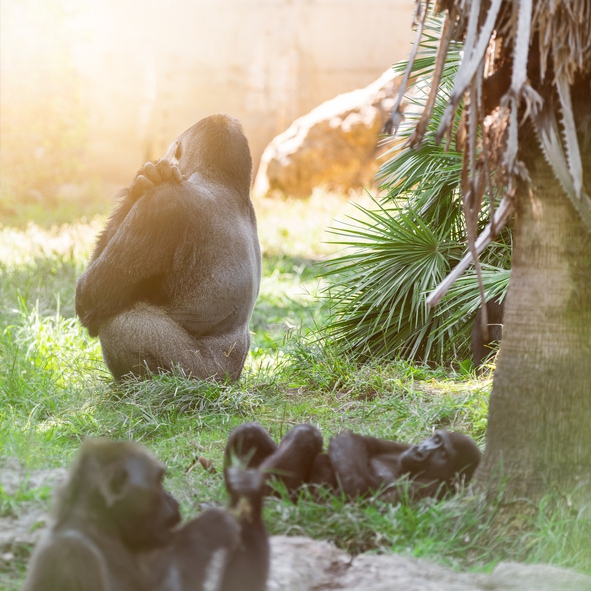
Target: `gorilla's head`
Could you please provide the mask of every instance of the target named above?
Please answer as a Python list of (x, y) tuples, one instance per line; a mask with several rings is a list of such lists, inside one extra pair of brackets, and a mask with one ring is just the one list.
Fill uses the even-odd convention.
[(205, 177), (218, 178), (225, 183), (229, 183), (239, 190), (249, 192), (251, 180), (252, 160), (248, 144), (241, 125), (236, 119), (226, 115), (213, 115), (201, 120), (181, 134), (169, 147), (165, 157), (178, 166), (182, 174), (188, 177), (197, 172)]

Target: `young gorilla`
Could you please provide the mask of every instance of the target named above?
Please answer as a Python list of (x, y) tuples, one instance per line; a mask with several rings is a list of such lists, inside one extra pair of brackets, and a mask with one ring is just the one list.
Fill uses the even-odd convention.
[(247, 140), (238, 121), (223, 115), (214, 115), (200, 121), (182, 134), (169, 148), (165, 158), (155, 164), (147, 163), (131, 187), (123, 191), (121, 201), (99, 238), (87, 269), (78, 280), (76, 291), (76, 312), (92, 336), (99, 336), (106, 364), (117, 381), (127, 374), (142, 375), (179, 366), (186, 374), (196, 378), (239, 379), (250, 344), (249, 322), (259, 290), (261, 274), (261, 258), (254, 210), (249, 196), (252, 162)]
[(273, 475), (285, 483), (287, 490), (293, 495), (303, 483), (321, 484), (343, 492), (351, 500), (383, 489), (381, 496), (395, 502), (399, 501), (406, 486), (400, 486), (408, 476), (408, 493), (411, 498), (441, 497), (452, 490), (455, 483), (461, 479), (468, 483), (480, 461), (481, 453), (474, 441), (462, 434), (440, 430), (416, 446), (356, 434), (349, 431), (339, 434), (330, 440), (327, 453), (322, 453), (322, 437), (317, 429), (310, 425), (298, 425), (289, 431), (278, 446), (261, 426), (255, 423), (247, 423), (233, 430), (226, 447), (225, 462), (227, 466), (235, 456), (250, 468), (258, 468), (264, 473)]
[[(262, 478), (261, 472), (236, 470), (229, 475), (228, 483), (233, 505), (240, 515), (236, 517), (221, 509), (209, 509), (179, 529), (180, 516), (177, 503), (162, 487), (164, 467), (142, 447), (133, 443), (94, 439), (85, 442), (70, 472), (69, 480), (56, 498), (54, 510), (55, 522), (40, 542), (31, 559), (23, 591), (199, 591), (205, 588), (221, 591), (264, 591), (268, 571), (269, 555), (267, 535), (261, 520)], [(240, 575), (240, 586), (234, 581)]]

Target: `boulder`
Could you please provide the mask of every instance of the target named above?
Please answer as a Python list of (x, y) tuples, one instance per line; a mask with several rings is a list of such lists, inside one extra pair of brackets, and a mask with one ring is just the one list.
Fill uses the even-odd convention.
[(378, 167), (376, 160), (381, 150), (378, 145), (381, 130), (394, 103), (401, 79), (389, 69), (377, 80), (365, 88), (342, 94), (322, 104), (297, 120), (284, 132), (273, 139), (263, 153), (252, 192), (259, 196), (287, 195), (299, 197), (308, 197), (314, 188), (321, 187), (331, 190), (345, 191), (371, 185)]
[(491, 574), (461, 573), (429, 561), (395, 554), (364, 554), (353, 557), (329, 543), (302, 537), (273, 536), (271, 540), (271, 569), (267, 591), (376, 591), (390, 591), (398, 589), (411, 591), (591, 591), (591, 577), (560, 568), (547, 565), (528, 565), (513, 563), (500, 563)]

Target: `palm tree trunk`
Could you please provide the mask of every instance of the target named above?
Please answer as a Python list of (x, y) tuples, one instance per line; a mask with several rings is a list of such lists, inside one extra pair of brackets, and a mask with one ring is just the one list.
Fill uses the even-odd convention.
[[(476, 476), (481, 485), (494, 484), (499, 476), (508, 478), (504, 498), (509, 501), (525, 498), (536, 501), (549, 492), (570, 495), (576, 489), (575, 502), (577, 506), (589, 505), (591, 498), (591, 237), (540, 154), (527, 163), (532, 178), (531, 193), (526, 189), (519, 195), (516, 214), (512, 273), (506, 301), (502, 344), (496, 369), (490, 403), (486, 449), (483, 461)], [(587, 150), (587, 162), (591, 161), (591, 152)]]

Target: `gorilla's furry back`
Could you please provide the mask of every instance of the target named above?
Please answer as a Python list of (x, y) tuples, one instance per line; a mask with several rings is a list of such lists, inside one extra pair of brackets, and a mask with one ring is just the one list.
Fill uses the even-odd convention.
[[(180, 135), (170, 146), (165, 158), (155, 164), (147, 163), (123, 197), (100, 237), (88, 268), (77, 283), (76, 304), (78, 316), (92, 334), (99, 335), (106, 363), (117, 380), (128, 374), (140, 375), (176, 367), (195, 378), (238, 379), (250, 344), (249, 322), (260, 287), (261, 262), (254, 209), (249, 196), (252, 162), (248, 143), (239, 122), (225, 115), (214, 115), (199, 122)], [(179, 174), (169, 175), (171, 167)]]

